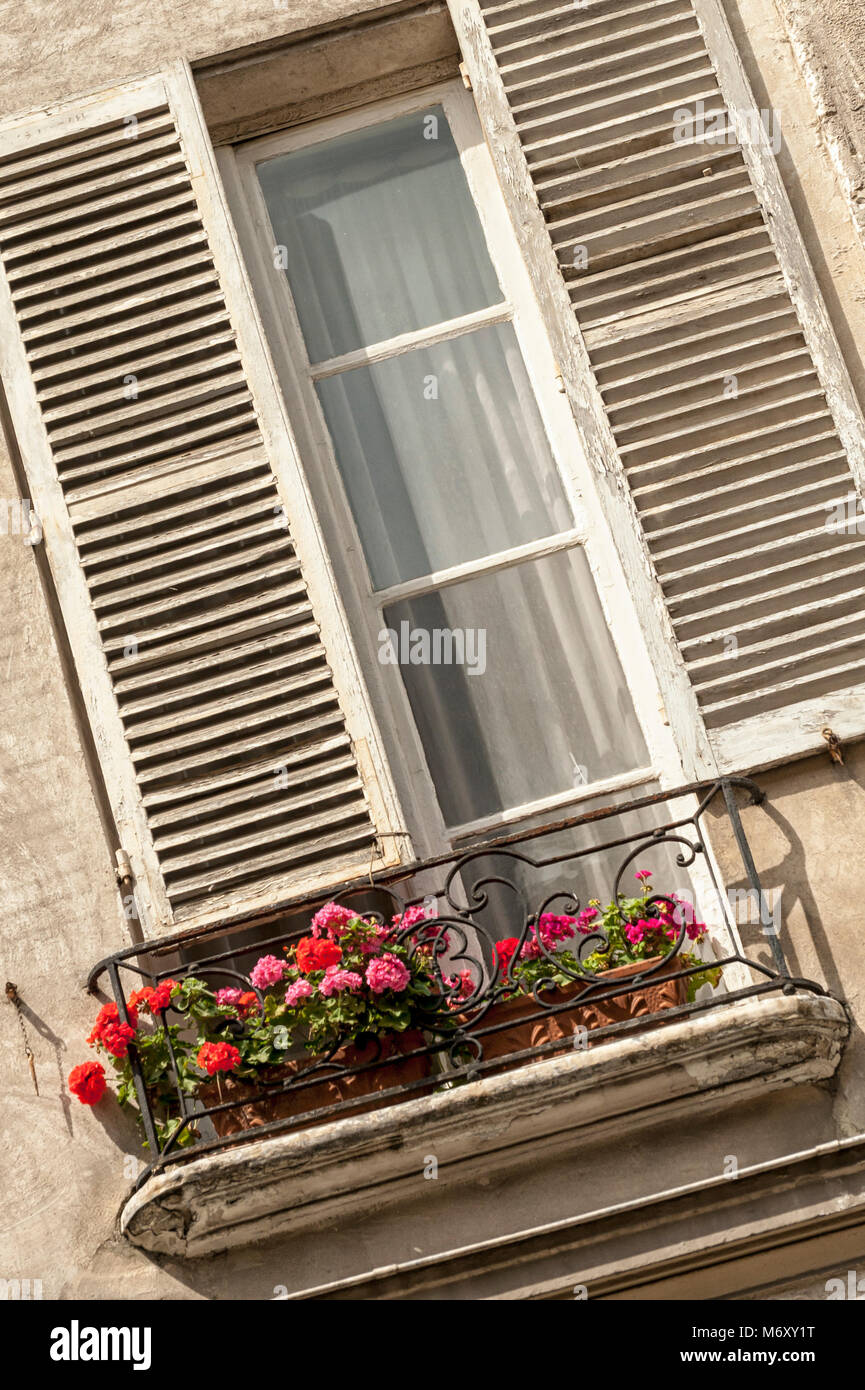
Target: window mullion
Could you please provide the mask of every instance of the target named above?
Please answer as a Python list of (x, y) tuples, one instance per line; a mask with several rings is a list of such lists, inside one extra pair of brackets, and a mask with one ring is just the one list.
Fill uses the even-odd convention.
[(348, 353), (310, 365), (309, 371), (313, 381), (319, 381), (358, 367), (376, 364), (411, 351), (436, 345), (467, 334), (478, 328), (508, 322), (513, 318), (513, 307), (504, 301), (489, 307), (422, 329), (409, 332), (387, 340), (360, 348)]
[(487, 575), (585, 543), (587, 538), (585, 527), (575, 528), (474, 560), (376, 591), (373, 597), (380, 608), (400, 600), (418, 597), (468, 580), (476, 576)]

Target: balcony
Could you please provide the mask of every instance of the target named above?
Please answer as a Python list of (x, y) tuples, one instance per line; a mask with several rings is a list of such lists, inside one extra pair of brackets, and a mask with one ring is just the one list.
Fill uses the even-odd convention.
[[(817, 1086), (834, 1075), (849, 1027), (844, 1009), (819, 983), (791, 975), (784, 956), (782, 922), (763, 892), (739, 808), (763, 803), (763, 793), (750, 779), (729, 778), (640, 798), (503, 836), (340, 890), (335, 899), (404, 947), (435, 982), (419, 1026), (392, 1037), (337, 1036), (311, 1053), (286, 1037), (283, 1062), (237, 1076), (218, 1072), (193, 1084), (184, 1052), (184, 1003), (197, 980), (208, 1001), (228, 987), (248, 1003), (213, 1014), (209, 1036), (243, 1047), (272, 1006), (251, 968), (258, 958), (290, 959), (321, 901), (290, 904), (279, 917), (128, 948), (94, 967), (89, 984), (94, 993), (107, 981), (122, 1020), (133, 989), (191, 981), (152, 1021), (164, 1027), (168, 1058), (164, 1081), (156, 1088), (140, 1046), (129, 1047), (130, 1081), (150, 1159), (120, 1217), (127, 1238), (146, 1249), (191, 1258), (278, 1236), (301, 1242), (334, 1223), (398, 1220), (426, 1164), (447, 1178), (452, 1218), (459, 1222), (459, 1188), (512, 1173), (529, 1183), (570, 1163), (576, 1147), (586, 1154), (629, 1145), (642, 1133), (660, 1154), (663, 1135), (747, 1109), (784, 1088)], [(610, 970), (615, 935), (599, 904), (602, 890), (616, 906), (643, 894), (642, 927), (667, 936), (664, 951)], [(739, 849), (743, 871), (736, 892), (749, 920), (743, 923), (718, 879), (704, 827), (710, 813)]]

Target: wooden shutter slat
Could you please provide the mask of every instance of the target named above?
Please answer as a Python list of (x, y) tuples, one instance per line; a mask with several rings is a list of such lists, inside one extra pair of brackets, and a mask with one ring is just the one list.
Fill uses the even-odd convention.
[[(196, 833), (196, 823), (205, 823), (210, 827), (219, 823), (223, 825), (232, 818), (234, 807), (243, 808), (236, 814), (248, 817), (250, 807), (261, 803), (274, 797), (275, 780), (270, 766), (259, 764), (254, 776), (237, 785), (210, 796), (199, 794), (191, 806), (176, 802), (166, 811), (150, 810), (150, 821), (158, 844), (187, 844)], [(320, 766), (306, 764), (293, 770), (282, 769), (280, 791), (301, 788), (301, 796), (291, 798), (292, 804), (302, 805), (302, 797), (312, 804), (331, 793), (344, 796), (355, 789), (360, 789), (355, 762), (350, 752), (344, 752), (342, 756), (333, 756)]]
[(93, 444), (102, 447), (128, 438), (132, 430), (118, 427), (127, 421), (136, 428), (141, 421), (146, 422), (152, 417), (158, 420), (191, 399), (200, 400), (234, 387), (245, 388), (245, 381), (232, 351), (221, 355), (215, 352), (212, 358), (179, 373), (168, 373), (148, 378), (145, 384), (135, 375), (137, 399), (118, 402), (118, 391), (86, 397), (46, 412), (45, 416), (52, 442), (57, 448), (80, 444)]
[(713, 498), (707, 498), (704, 492), (685, 492), (673, 499), (642, 507), (640, 513), (645, 529), (656, 534), (664, 529), (665, 522), (677, 515), (684, 508), (691, 509), (694, 518), (703, 519), (714, 507), (735, 503), (737, 496), (743, 504), (754, 500), (755, 492), (768, 498), (784, 488), (785, 480), (788, 487), (808, 486), (812, 473), (816, 479), (823, 479), (825, 475), (824, 464), (834, 462), (839, 466), (839, 477), (843, 478), (844, 454), (837, 452), (818, 455), (795, 464), (762, 474), (756, 487), (749, 476), (716, 486)]
[[(128, 209), (124, 207), (113, 213), (103, 215), (94, 220), (83, 217), (79, 226), (65, 229), (64, 242), (69, 260), (81, 259), (91, 254), (94, 239), (104, 233), (123, 236), (131, 223), (146, 221), (149, 227), (165, 225), (162, 221), (166, 214), (171, 219), (182, 209), (194, 217), (194, 195), (187, 181), (178, 181), (170, 185), (178, 190), (158, 197), (152, 201)], [(31, 236), (26, 226), (15, 227), (4, 238), (4, 256), (13, 265), (19, 264), (24, 257), (30, 267), (44, 253), (49, 255), (57, 250), (58, 238), (51, 232), (49, 220), (44, 236)]]
[(636, 312), (688, 303), (693, 317), (699, 317), (709, 282), (724, 290), (744, 284), (752, 285), (762, 276), (775, 278), (777, 263), (765, 228), (754, 226), (713, 236), (696, 246), (686, 245), (667, 251), (654, 251), (650, 258), (598, 271), (589, 279), (573, 283), (569, 288), (571, 303), (589, 328), (608, 324), (612, 330)]
[[(747, 609), (760, 613), (787, 612), (792, 600), (806, 588), (821, 586), (828, 591), (836, 584), (851, 586), (861, 577), (861, 568), (865, 558), (865, 541), (852, 539), (840, 552), (816, 549), (810, 553), (793, 555), (761, 571), (759, 580), (753, 575), (742, 580), (732, 579), (722, 592), (713, 585), (693, 590), (683, 599), (671, 598), (670, 608), (676, 630), (683, 637), (699, 632), (708, 624), (716, 624), (720, 616), (744, 612), (747, 620)], [(778, 583), (786, 576), (790, 577), (790, 583)], [(816, 566), (816, 573), (807, 572)], [(729, 625), (723, 631), (733, 630)]]
[(196, 216), (194, 201), (186, 200), (180, 212), (143, 225), (132, 225), (125, 229), (121, 251), (115, 237), (96, 237), (77, 247), (75, 253), (44, 254), (35, 259), (29, 256), (27, 247), (19, 248), (19, 260), (11, 252), (6, 261), (7, 280), (14, 286), (19, 297), (34, 291), (50, 291), (54, 284), (64, 284), (72, 276), (84, 278), (110, 272), (115, 266), (137, 264), (143, 256), (159, 254), (161, 250), (174, 244), (172, 238), (178, 235), (206, 246), (206, 236)]
[(763, 435), (772, 427), (781, 430), (790, 430), (789, 411), (794, 406), (798, 408), (800, 425), (807, 426), (816, 420), (831, 420), (819, 383), (810, 389), (792, 393), (781, 405), (765, 410), (758, 406), (752, 413), (747, 410), (733, 411), (726, 421), (733, 428), (721, 441), (716, 438), (703, 439), (699, 437), (704, 428), (698, 422), (688, 429), (649, 444), (638, 442), (622, 446), (621, 453), (629, 476), (644, 476), (646, 470), (700, 461), (700, 454), (713, 457), (737, 444), (747, 444)]
[[(66, 421), (70, 430), (83, 427), (76, 421), (93, 421), (92, 430), (110, 427), (113, 417), (122, 417), (128, 409), (141, 414), (153, 408), (152, 401), (166, 398), (179, 399), (189, 390), (196, 389), (191, 383), (198, 377), (206, 377), (210, 371), (217, 378), (225, 371), (236, 369), (236, 356), (232, 349), (231, 332), (227, 329), (221, 336), (221, 341), (210, 343), (211, 356), (199, 356), (164, 371), (142, 372), (140, 362), (136, 361), (137, 371), (135, 375), (137, 403), (124, 399), (119, 401), (115, 377), (113, 389), (62, 388), (63, 402), (44, 409), (44, 418), (53, 438), (57, 438)], [(59, 392), (56, 387), (49, 399), (58, 399)], [(49, 392), (43, 392), (43, 400), (49, 397)], [(173, 360), (165, 353), (164, 361)], [(225, 352), (220, 354), (219, 347), (225, 347)]]
[[(608, 372), (604, 382), (598, 381), (607, 407), (622, 407), (656, 399), (666, 390), (688, 385), (700, 385), (723, 378), (729, 347), (726, 333), (715, 339), (707, 334), (697, 341), (702, 345), (699, 353), (693, 350), (686, 355), (674, 352), (659, 353), (655, 370), (643, 362), (641, 371), (632, 371), (626, 375)], [(785, 313), (779, 313), (774, 324), (765, 320), (758, 323), (750, 334), (745, 330), (738, 335), (739, 361), (746, 362), (748, 371), (757, 370), (788, 358), (804, 350), (800, 326)], [(711, 365), (712, 372), (705, 371)]]
[[(493, 21), (487, 25), (494, 49), (499, 53), (504, 46), (508, 46), (512, 36), (521, 35), (527, 38), (535, 34), (543, 34), (554, 30), (560, 25), (574, 23), (578, 17), (577, 9), (572, 0), (570, 4), (558, 4), (551, 7), (539, 5), (536, 12), (529, 6), (516, 4), (512, 9), (501, 7), (503, 13), (500, 22)], [(617, 12), (620, 21), (627, 15), (638, 17), (644, 15), (646, 7), (644, 3), (632, 3), (629, 10)], [(587, 17), (588, 22), (594, 24), (610, 22), (606, 17), (593, 13)]]
[(229, 688), (234, 681), (242, 681), (246, 671), (254, 665), (281, 663), (282, 669), (327, 657), (320, 641), (320, 629), (314, 621), (301, 621), (286, 628), (269, 631), (262, 640), (233, 643), (228, 649), (215, 648), (190, 657), (181, 654), (178, 659), (136, 674), (117, 675), (115, 686), (123, 704), (124, 718), (168, 707), (175, 702), (185, 703), (195, 698), (198, 689)]
[(158, 281), (165, 286), (176, 288), (189, 282), (195, 284), (195, 279), (187, 276), (191, 270), (199, 278), (206, 273), (199, 249), (191, 247), (168, 257), (161, 257), (158, 265), (149, 265), (142, 269), (139, 264), (133, 273), (98, 280), (91, 276), (89, 280), (78, 284), (68, 294), (53, 293), (22, 300), (19, 312), (21, 325), (29, 325), (57, 311), (71, 312), (77, 309), (82, 315), (99, 301), (114, 295), (120, 287), (127, 295), (132, 295), (140, 285), (151, 285)]
[[(176, 129), (169, 108), (165, 105), (148, 112), (142, 111), (134, 116), (138, 137), (130, 138), (131, 122), (115, 121), (101, 126), (97, 134), (43, 142), (39, 137), (27, 142), (24, 149), (11, 154), (4, 162), (0, 174), (0, 189), (5, 184), (31, 172), (50, 177), (65, 165), (87, 158), (91, 154), (107, 158), (126, 158), (128, 154), (136, 149), (140, 140), (146, 143), (151, 136), (167, 134), (176, 141)], [(41, 132), (45, 131), (46, 123), (40, 122)]]
[(182, 390), (167, 392), (156, 401), (145, 400), (131, 410), (126, 428), (119, 430), (115, 419), (104, 421), (100, 415), (86, 431), (81, 422), (49, 431), (56, 458), (66, 477), (73, 481), (79, 474), (74, 465), (89, 461), (87, 472), (91, 472), (94, 456), (112, 466), (146, 456), (148, 449), (141, 447), (139, 441), (150, 440), (159, 448), (164, 434), (200, 426), (209, 415), (217, 415), (252, 402), (244, 377), (235, 366), (233, 370)]
[[(295, 666), (308, 669), (310, 681), (320, 679), (320, 669), (326, 666), (326, 654), (319, 641), (312, 640), (287, 652), (281, 643), (269, 642), (262, 660), (262, 648), (256, 644), (247, 644), (247, 655), (240, 666), (232, 651), (232, 667), (219, 671), (218, 692), (229, 695), (233, 687), (241, 687), (248, 682), (248, 673), (259, 680), (279, 675), (288, 676)], [(173, 686), (161, 682), (157, 690), (150, 686), (150, 695), (133, 701), (126, 697), (123, 702), (123, 716), (126, 727), (141, 732), (141, 720), (176, 707), (181, 713), (188, 706), (205, 707), (209, 699), (215, 698), (212, 667), (205, 677), (197, 681), (184, 677), (178, 685), (177, 671), (172, 671)], [(314, 639), (317, 635), (317, 629), (311, 624), (306, 630)]]
[[(786, 591), (792, 601), (785, 609), (783, 617), (777, 621), (770, 616), (762, 615), (740, 623), (737, 629), (741, 645), (741, 637), (764, 632), (771, 621), (778, 636), (767, 640), (772, 641), (781, 640), (781, 634), (795, 632), (803, 621), (810, 627), (818, 625), (820, 619), (826, 618), (825, 627), (830, 630), (838, 617), (844, 617), (848, 613), (857, 614), (862, 612), (865, 587), (851, 588), (848, 581), (858, 575), (854, 568), (846, 570), (844, 591), (836, 594), (824, 592), (812, 602), (796, 603), (796, 599), (807, 593), (807, 580), (801, 588), (791, 586)], [(707, 632), (687, 640), (680, 639), (683, 648), (693, 653), (693, 670), (702, 669), (709, 662), (718, 659), (728, 660), (728, 654), (724, 647), (724, 636), (726, 628), (713, 632)], [(753, 650), (763, 650), (762, 641), (753, 645)], [(812, 589), (817, 582), (810, 581)]]
[(635, 77), (650, 68), (668, 72), (672, 64), (699, 53), (699, 34), (695, 28), (688, 27), (666, 37), (663, 41), (646, 43), (627, 52), (607, 54), (596, 61), (585, 60), (580, 66), (579, 83), (573, 71), (573, 64), (567, 57), (558, 61), (549, 58), (544, 65), (536, 64), (514, 69), (505, 85), (517, 126), (527, 113), (538, 115), (542, 108), (534, 104), (561, 102), (587, 90), (583, 83), (593, 84), (589, 91), (600, 89), (606, 84), (621, 81), (624, 73), (629, 72)]
[[(178, 595), (189, 592), (192, 603), (204, 586), (211, 593), (219, 576), (228, 576), (233, 571), (246, 571), (246, 582), (257, 583), (269, 577), (270, 567), (283, 559), (286, 550), (284, 538), (276, 532), (272, 521), (212, 539), (204, 551), (200, 547), (147, 562), (132, 573), (120, 570), (104, 576), (92, 577), (90, 581), (95, 611), (101, 613), (117, 608), (126, 613), (148, 597), (164, 593), (167, 584)], [(122, 581), (148, 574), (154, 577), (118, 585), (118, 578)], [(224, 583), (228, 586), (232, 581), (226, 577)]]
[[(326, 663), (321, 653), (318, 660), (296, 674), (285, 669), (280, 661), (269, 663), (251, 663), (248, 668), (251, 680), (244, 685), (243, 681), (220, 682), (218, 689), (206, 689), (192, 704), (176, 706), (169, 714), (144, 717), (124, 709), (123, 716), (128, 739), (136, 749), (142, 749), (150, 739), (158, 740), (190, 727), (190, 739), (197, 737), (192, 725), (210, 723), (217, 717), (228, 716), (255, 704), (269, 702), (281, 713), (288, 707), (292, 699), (318, 701), (324, 698), (333, 699), (331, 680)], [(323, 691), (315, 689), (322, 686), (328, 687)]]
[(746, 479), (751, 477), (755, 463), (762, 463), (768, 466), (768, 474), (764, 471), (763, 476), (775, 476), (774, 464), (779, 462), (778, 454), (784, 459), (785, 466), (781, 471), (807, 466), (811, 461), (831, 463), (844, 455), (836, 449), (826, 447), (827, 442), (837, 443), (833, 430), (815, 428), (810, 438), (800, 439), (794, 448), (785, 440), (778, 444), (754, 451), (742, 457), (686, 472), (677, 472), (670, 476), (653, 480), (634, 488), (633, 495), (641, 509), (648, 512), (652, 510), (653, 500), (659, 494), (668, 494), (674, 490), (679, 490), (682, 501), (686, 506), (691, 498), (706, 495), (703, 491), (696, 493), (688, 491), (697, 482), (703, 487), (707, 479), (715, 480), (720, 478), (719, 487), (728, 486), (723, 479), (732, 473), (741, 473)]
[(194, 772), (201, 776), (208, 775), (221, 765), (252, 753), (259, 757), (266, 750), (272, 750), (274, 760), (271, 777), (275, 778), (285, 748), (290, 748), (293, 738), (302, 737), (311, 752), (325, 736), (329, 736), (339, 729), (340, 715), (334, 700), (329, 708), (300, 718), (296, 715), (279, 719), (277, 715), (267, 721), (261, 721), (257, 734), (242, 721), (234, 724), (228, 722), (218, 731), (219, 742), (191, 744), (186, 751), (178, 750), (178, 757), (150, 752), (132, 758), (140, 784), (145, 792), (156, 784), (161, 785), (168, 779), (174, 780), (180, 773), (185, 784), (187, 773)]
[(360, 808), (358, 813), (332, 833), (315, 836), (300, 831), (295, 824), (286, 832), (278, 851), (254, 856), (245, 851), (239, 864), (203, 873), (165, 875), (172, 891), (172, 899), (177, 905), (177, 919), (182, 922), (189, 911), (187, 904), (196, 902), (217, 890), (227, 891), (240, 886), (253, 879), (275, 889), (280, 881), (280, 871), (287, 858), (298, 867), (323, 862), (349, 849), (356, 849), (356, 863), (361, 867), (364, 862), (363, 853), (368, 842), (368, 833), (364, 832), (364, 811)]
[[(174, 623), (165, 623), (148, 630), (139, 644), (136, 665), (147, 671), (166, 662), (182, 660), (217, 650), (221, 652), (234, 641), (246, 642), (254, 638), (264, 639), (275, 629), (279, 630), (308, 621), (312, 616), (312, 609), (306, 600), (304, 586), (298, 582), (260, 596), (253, 610), (247, 603), (226, 604), (194, 623), (188, 619)], [(114, 639), (106, 638), (103, 643), (111, 675), (128, 674), (130, 660), (122, 654), (129, 643), (119, 633)]]
[[(249, 391), (240, 391), (230, 398), (202, 402), (197, 410), (190, 410), (175, 418), (164, 422), (165, 428), (159, 432), (145, 430), (142, 436), (154, 442), (112, 456), (102, 457), (98, 448), (93, 451), (94, 456), (88, 465), (76, 467), (70, 465), (63, 468), (63, 481), (69, 486), (71, 499), (86, 495), (86, 487), (75, 488), (75, 484), (97, 484), (104, 478), (120, 475), (128, 481), (145, 475), (146, 470), (131, 468), (134, 463), (148, 460), (151, 467), (155, 463), (166, 463), (189, 454), (195, 449), (203, 449), (206, 444), (230, 437), (233, 442), (256, 436), (256, 417)], [(211, 415), (215, 417), (211, 422), (201, 425)]]
[[(362, 789), (354, 770), (346, 778), (315, 784), (297, 796), (286, 796), (272, 789), (262, 788), (255, 807), (256, 822), (266, 833), (245, 842), (246, 846), (267, 844), (267, 831), (270, 823), (281, 820), (285, 822), (303, 815), (308, 829), (314, 829), (313, 817), (316, 825), (331, 825), (338, 813), (355, 819), (362, 804)], [(222, 804), (223, 814), (204, 819), (184, 830), (176, 829), (167, 836), (155, 831), (155, 840), (165, 864), (172, 870), (200, 867), (201, 855), (198, 847), (211, 847), (218, 853), (221, 844), (225, 846), (226, 836), (249, 825), (249, 800), (245, 798), (242, 811), (230, 815), (231, 801)]]
[[(221, 596), (242, 594), (245, 589), (251, 590), (248, 602), (253, 603), (258, 595), (272, 587), (281, 587), (299, 574), (299, 565), (290, 546), (286, 545), (279, 561), (275, 564), (269, 556), (258, 566), (251, 566), (242, 580), (234, 576), (218, 580), (210, 578), (202, 585), (194, 575), (187, 582), (182, 573), (171, 587), (176, 591), (166, 597), (150, 602), (136, 603), (134, 599), (127, 601), (121, 593), (116, 604), (117, 611), (109, 613), (99, 621), (100, 628), (107, 633), (122, 625), (144, 624), (147, 619), (188, 606), (196, 606), (207, 601), (212, 612), (220, 606), (211, 602)], [(108, 605), (108, 599), (102, 598), (96, 607), (98, 611)]]
[[(62, 340), (53, 335), (50, 341), (33, 344), (29, 351), (29, 356), (36, 366), (47, 358), (55, 359), (52, 369), (67, 371), (68, 355), (96, 343), (103, 343), (102, 347), (90, 356), (84, 351), (84, 365), (94, 362), (102, 364), (113, 354), (116, 364), (119, 352), (132, 352), (142, 336), (148, 341), (154, 341), (146, 331), (162, 323), (164, 333), (171, 330), (168, 322), (175, 317), (199, 317), (203, 309), (209, 309), (222, 303), (222, 297), (218, 287), (208, 288), (197, 288), (191, 293), (179, 292), (179, 303), (174, 303), (172, 294), (159, 298), (141, 300), (136, 297), (136, 305), (153, 303), (157, 306), (144, 312), (132, 312), (119, 321), (113, 321), (109, 312), (100, 334), (99, 328), (72, 334)], [(214, 278), (208, 271), (207, 280), (210, 285), (214, 285)], [(56, 360), (62, 354), (60, 362)]]
[(170, 153), (160, 157), (157, 149), (152, 158), (123, 167), (111, 166), (111, 161), (105, 161), (111, 172), (91, 179), (85, 170), (70, 170), (68, 184), (59, 187), (43, 179), (30, 181), (30, 190), (25, 186), (0, 188), (0, 225), (9, 235), (51, 228), (55, 225), (85, 221), (96, 212), (115, 208), (118, 194), (122, 189), (128, 202), (134, 202), (138, 193), (148, 201), (164, 190), (184, 185), (185, 165), (176, 144), (168, 140), (163, 143)]
[(507, 89), (526, 74), (565, 70), (572, 72), (579, 66), (590, 72), (600, 66), (616, 62), (626, 63), (628, 59), (662, 47), (671, 39), (697, 32), (696, 20), (685, 4), (674, 1), (671, 13), (642, 20), (639, 15), (629, 14), (625, 23), (618, 31), (607, 23), (594, 34), (586, 32), (575, 42), (569, 42), (571, 35), (579, 30), (570, 28), (551, 36), (549, 43), (550, 51), (519, 58), (511, 52), (497, 56), (505, 59), (497, 63)]
[(137, 244), (131, 254), (119, 254), (101, 256), (98, 267), (90, 264), (76, 265), (73, 269), (59, 265), (54, 268), (59, 272), (17, 287), (16, 298), (21, 316), (28, 316), (29, 312), (38, 312), (41, 305), (52, 303), (63, 290), (92, 297), (105, 292), (112, 282), (127, 277), (132, 284), (136, 276), (154, 273), (151, 262), (156, 261), (171, 263), (175, 260), (183, 264), (196, 263), (195, 259), (208, 244), (201, 228), (177, 236), (158, 238), (153, 246)]
[(671, 80), (677, 68), (699, 64), (700, 71), (706, 71), (705, 55), (699, 33), (695, 31), (667, 41), (661, 49), (652, 47), (638, 51), (635, 62), (605, 63), (592, 73), (581, 72), (579, 81), (572, 84), (568, 79), (529, 83), (522, 94), (512, 93), (511, 107), (518, 130), (522, 132), (527, 126), (542, 119), (554, 109), (570, 105), (578, 96), (589, 100), (626, 83), (642, 82), (656, 75)]
[[(195, 273), (170, 278), (167, 284), (154, 285), (154, 279), (162, 278), (151, 273), (143, 288), (136, 288), (125, 283), (112, 286), (110, 301), (102, 288), (96, 298), (106, 300), (101, 303), (85, 303), (85, 307), (78, 308), (81, 300), (55, 300), (51, 307), (54, 313), (63, 313), (63, 335), (62, 340), (55, 321), (36, 323), (22, 330), (22, 337), (27, 344), (37, 348), (40, 343), (49, 340), (57, 341), (60, 346), (76, 346), (79, 340), (74, 333), (75, 328), (86, 328), (95, 323), (105, 325), (115, 320), (122, 320), (124, 327), (135, 322), (135, 312), (150, 304), (157, 304), (167, 296), (181, 296), (192, 290), (194, 297), (202, 288), (219, 285), (215, 269), (206, 263), (202, 266), (200, 258), (192, 263), (196, 268)], [(46, 318), (48, 311), (44, 307), (39, 315)], [(31, 322), (37, 315), (29, 314), (26, 321)]]
[(245, 513), (251, 520), (248, 526), (233, 524), (230, 530), (216, 530), (211, 534), (196, 537), (189, 544), (172, 546), (170, 550), (152, 550), (137, 562), (127, 561), (108, 569), (94, 570), (90, 576), (91, 590), (95, 597), (103, 587), (113, 591), (117, 582), (147, 576), (154, 576), (147, 584), (136, 584), (135, 595), (140, 596), (149, 591), (156, 592), (165, 582), (174, 566), (183, 566), (184, 579), (188, 576), (190, 564), (198, 562), (198, 575), (207, 574), (215, 565), (224, 564), (230, 569), (243, 563), (236, 555), (236, 546), (248, 547), (250, 556), (258, 557), (264, 550), (281, 551), (282, 542), (275, 540), (273, 519), (262, 520), (258, 508), (238, 508), (239, 515), (232, 521), (236, 523), (242, 521)]
[[(787, 671), (797, 673), (787, 680), (769, 679), (769, 670), (753, 677), (743, 676), (743, 694), (733, 697), (732, 706), (738, 711), (756, 706), (772, 709), (774, 703), (783, 702), (791, 691), (804, 688), (817, 693), (830, 690), (841, 677), (845, 683), (858, 683), (865, 672), (865, 643), (854, 644), (855, 654), (847, 661), (839, 662), (837, 649), (827, 653), (816, 647), (812, 665), (803, 674), (798, 656), (773, 669), (782, 674)], [(728, 722), (731, 709), (731, 699), (714, 700), (703, 698), (707, 725), (711, 728)]]
[[(185, 820), (195, 815), (200, 802), (209, 810), (225, 796), (243, 796), (243, 788), (249, 788), (249, 799), (254, 799), (258, 790), (271, 792), (274, 785), (274, 763), (269, 756), (263, 759), (252, 759), (242, 765), (236, 764), (173, 784), (167, 783), (144, 792), (143, 801), (150, 816), (158, 817), (161, 828), (173, 824), (175, 812)], [(323, 776), (346, 757), (354, 758), (345, 732), (338, 731), (300, 748), (287, 744), (280, 752), (278, 767), (290, 780), (293, 770), (298, 775)]]

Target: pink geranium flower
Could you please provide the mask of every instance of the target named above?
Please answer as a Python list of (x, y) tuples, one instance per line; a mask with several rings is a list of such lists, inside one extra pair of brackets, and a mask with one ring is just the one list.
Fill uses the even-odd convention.
[(590, 905), (583, 909), (578, 915), (576, 922), (577, 929), (581, 934), (585, 935), (595, 930), (594, 923), (598, 916), (598, 909)]
[(373, 993), (379, 994), (391, 989), (397, 992), (405, 991), (410, 979), (410, 973), (405, 964), (393, 955), (386, 953), (372, 960), (366, 970), (365, 979)]
[(425, 908), (421, 905), (414, 905), (405, 909), (403, 913), (394, 915), (392, 922), (393, 927), (400, 930), (404, 930), (426, 919), (428, 914)]
[(357, 912), (335, 902), (328, 902), (312, 917), (311, 926), (313, 936), (318, 937), (325, 934), (333, 940), (338, 940), (340, 936), (344, 935), (350, 923), (358, 917)]
[(321, 994), (329, 998), (335, 993), (349, 991), (353, 992), (362, 988), (363, 982), (362, 977), (356, 972), (333, 965), (326, 968), (324, 977), (319, 986)]
[(250, 973), (250, 981), (255, 988), (261, 990), (280, 982), (287, 968), (286, 962), (281, 961), (272, 955), (268, 955), (259, 959)]
[(300, 979), (289, 985), (286, 991), (286, 1004), (293, 1006), (304, 999), (309, 998), (313, 993), (313, 987), (309, 981), (305, 979)]
[(235, 1006), (239, 1003), (242, 993), (241, 989), (234, 987), (225, 987), (216, 991), (215, 998), (218, 1005), (223, 1006)]
[[(568, 940), (575, 935), (575, 924), (580, 920), (569, 916), (545, 913), (540, 916), (537, 926), (532, 926), (531, 935), (521, 949), (520, 954), (521, 959), (538, 959), (541, 954), (541, 944), (548, 953), (553, 950), (558, 942)], [(595, 909), (591, 909), (593, 916)]]
[(471, 971), (467, 969), (461, 971), (455, 976), (444, 977), (443, 982), (447, 989), (455, 991), (448, 1000), (448, 1007), (452, 1009), (458, 1007), (460, 1003), (474, 994), (476, 986)]

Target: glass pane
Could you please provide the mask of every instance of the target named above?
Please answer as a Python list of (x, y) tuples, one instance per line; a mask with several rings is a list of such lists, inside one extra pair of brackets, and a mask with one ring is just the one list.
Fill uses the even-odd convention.
[(585, 555), (577, 548), (391, 605), (385, 611), (385, 621), (394, 637), (381, 643), (380, 660), (398, 661), (446, 822), (456, 825), (646, 765), (648, 757), (621, 666), (608, 631)]
[(285, 248), (286, 271), (312, 363), (489, 306), (502, 297), (456, 148), (441, 106), (404, 117), (259, 163), (258, 173), (278, 245)]
[(381, 588), (567, 529), (573, 522), (511, 324), (486, 327), (426, 349), (414, 351), (320, 381), (321, 401), (375, 588)]

